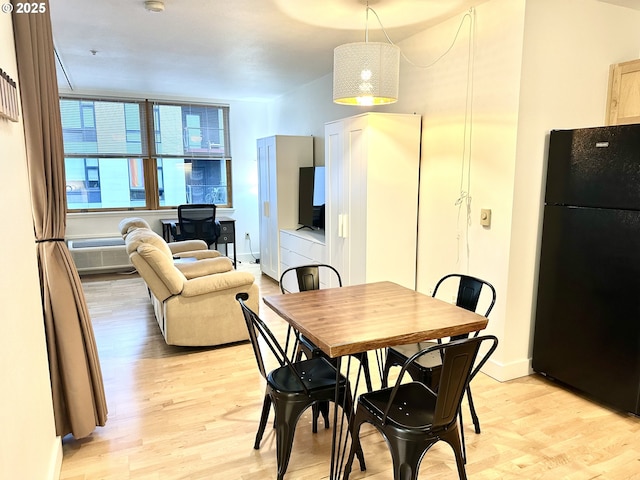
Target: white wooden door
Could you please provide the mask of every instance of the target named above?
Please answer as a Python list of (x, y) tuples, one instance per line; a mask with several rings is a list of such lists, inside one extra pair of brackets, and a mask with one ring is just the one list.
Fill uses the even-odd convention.
[(278, 254), (277, 250), (278, 246), (277, 235), (278, 235), (277, 216), (276, 173), (275, 150), (275, 137), (269, 137), (258, 140), (259, 197), (260, 201), (260, 259), (262, 272), (274, 278), (278, 275)]
[[(345, 285), (349, 284), (347, 239), (344, 227), (348, 228), (348, 196), (345, 192), (348, 187), (348, 179), (345, 173), (344, 128), (344, 122), (334, 122), (325, 125), (325, 163), (326, 201), (325, 235), (327, 247), (327, 255), (328, 263), (338, 270)], [(333, 287), (338, 285), (335, 281), (330, 281), (329, 285)]]

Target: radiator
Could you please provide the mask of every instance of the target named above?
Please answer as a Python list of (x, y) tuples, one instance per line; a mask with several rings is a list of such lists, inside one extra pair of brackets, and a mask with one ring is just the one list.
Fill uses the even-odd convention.
[(68, 248), (79, 272), (96, 272), (115, 271), (133, 268), (126, 252), (124, 240), (118, 237), (110, 237), (108, 238), (76, 239), (68, 240)]

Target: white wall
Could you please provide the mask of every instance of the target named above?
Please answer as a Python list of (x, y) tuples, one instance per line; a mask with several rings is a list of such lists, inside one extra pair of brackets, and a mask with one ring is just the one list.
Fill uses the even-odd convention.
[[(548, 130), (603, 124), (609, 64), (638, 57), (640, 12), (591, 0), (491, 0), (477, 5), (473, 91), (472, 139), (465, 149), (471, 152), (471, 223), (467, 232), (465, 211), (459, 213), (455, 203), (460, 195), (461, 170), (467, 171), (468, 163), (462, 164), (467, 87), (468, 23), (463, 26), (457, 43), (446, 57), (429, 70), (401, 63), (400, 99), (396, 104), (374, 110), (422, 114), (423, 120), (418, 260), (418, 289), (428, 294), (438, 278), (451, 271), (467, 272), (491, 281), (498, 291), (498, 300), (487, 331), (498, 335), (502, 343), (485, 370), (500, 380), (526, 375), (530, 371), (531, 337), (536, 283), (542, 184)], [(358, 113), (359, 109), (331, 104), (331, 74), (305, 86), (273, 103), (268, 124), (278, 133), (315, 135), (318, 155), (324, 122)], [(449, 47), (463, 15), (457, 16), (400, 43), (404, 53), (415, 63), (429, 64)], [(490, 229), (479, 225), (480, 208), (492, 208), (493, 220)], [(462, 189), (468, 189), (465, 175)]]
[(535, 310), (535, 300), (537, 285), (537, 273), (546, 169), (546, 155), (549, 131), (555, 129), (576, 128), (603, 125), (605, 118), (609, 65), (637, 58), (640, 51), (640, 12), (591, 0), (529, 0), (526, 5), (525, 30), (513, 204), (508, 287), (505, 321), (501, 328), (503, 336), (511, 340), (501, 346), (501, 359), (506, 377), (510, 379), (512, 370), (521, 371), (516, 365), (531, 357)]
[[(0, 203), (0, 214), (9, 221), (8, 233), (2, 235), (3, 267), (0, 274), (0, 392), (0, 479), (58, 479), (62, 458), (61, 442), (55, 432), (39, 284), (26, 162), (22, 118), (17, 124), (0, 118), (0, 176), (3, 180)], [(0, 67), (19, 83), (17, 76), (11, 16), (3, 14), (0, 18)]]

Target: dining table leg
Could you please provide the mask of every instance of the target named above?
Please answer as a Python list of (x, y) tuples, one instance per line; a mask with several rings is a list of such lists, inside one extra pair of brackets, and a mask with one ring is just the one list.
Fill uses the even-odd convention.
[[(337, 357), (335, 365), (336, 369), (336, 384), (334, 406), (333, 431), (332, 434), (331, 460), (329, 480), (339, 480), (339, 457), (338, 453), (339, 447), (337, 443), (338, 437), (338, 406), (345, 407), (340, 401), (340, 390), (337, 385), (340, 385), (341, 373), (341, 357)], [(342, 429), (344, 415), (341, 416), (340, 432)], [(344, 400), (346, 401), (346, 392), (345, 390)]]

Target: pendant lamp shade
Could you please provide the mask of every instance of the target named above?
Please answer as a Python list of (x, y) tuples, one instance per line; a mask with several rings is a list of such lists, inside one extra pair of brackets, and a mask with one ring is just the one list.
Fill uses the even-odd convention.
[(333, 98), (334, 103), (348, 105), (380, 105), (394, 103), (398, 98), (400, 48), (392, 44), (376, 42), (356, 42), (339, 46), (334, 49)]

